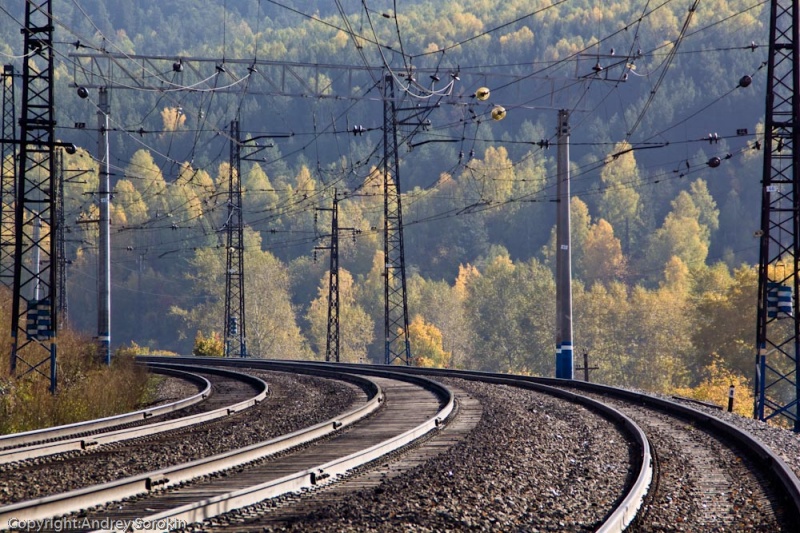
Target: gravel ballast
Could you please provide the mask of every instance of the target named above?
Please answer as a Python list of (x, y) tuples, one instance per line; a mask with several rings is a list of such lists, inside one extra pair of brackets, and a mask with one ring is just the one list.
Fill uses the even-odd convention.
[(0, 505), (31, 499), (110, 481), (221, 453), (280, 436), (329, 419), (349, 409), (365, 397), (364, 393), (353, 385), (337, 381), (292, 374), (255, 371), (251, 372), (269, 383), (270, 391), (266, 400), (257, 406), (208, 424), (160, 435), (151, 439), (139, 439), (115, 445), (104, 446), (93, 452), (71, 453), (8, 465), (0, 465)]
[[(387, 479), (376, 487), (355, 492), (342, 502), (305, 512), (279, 525), (268, 525), (265, 530), (288, 531), (444, 531), (475, 530), (518, 531), (594, 531), (622, 494), (629, 477), (632, 450), (626, 436), (615, 425), (583, 407), (531, 391), (462, 380), (441, 380), (465, 391), (480, 402), (483, 412), (480, 422), (465, 438), (430, 461)], [(255, 531), (265, 527), (256, 520), (222, 529)]]

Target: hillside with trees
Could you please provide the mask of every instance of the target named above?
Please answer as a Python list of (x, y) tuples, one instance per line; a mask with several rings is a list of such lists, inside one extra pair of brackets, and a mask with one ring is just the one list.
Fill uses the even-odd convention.
[[(399, 181), (403, 194), (412, 350), (418, 364), (550, 375), (554, 366), (555, 128), (557, 109), (570, 109), (575, 354), (590, 353), (594, 381), (668, 392), (734, 380), (744, 386), (752, 376), (759, 215), (767, 24), (767, 5), (750, 0), (640, 2), (429, 0), (397, 2), (203, 2), (196, 0), (118, 2), (79, 0), (54, 3), (59, 54), (56, 91), (59, 137), (81, 147), (66, 159), (69, 321), (78, 330), (93, 331), (96, 305), (96, 218), (96, 89), (82, 100), (73, 86), (91, 66), (77, 54), (114, 55), (118, 64), (100, 82), (121, 84), (111, 89), (112, 235), (112, 340), (189, 354), (197, 337), (222, 331), (230, 121), (239, 118), (244, 138), (259, 139), (258, 156), (244, 157), (240, 177), (244, 202), (247, 325), (249, 352), (258, 357), (323, 357), (327, 304), (327, 254), (313, 251), (330, 231), (328, 214), (314, 209), (329, 206), (336, 190), (340, 196), (340, 225), (359, 230), (340, 242), (343, 357), (350, 362), (383, 360), (382, 127), (381, 73), (392, 72), (404, 97), (403, 112), (418, 117), (402, 126)], [(23, 0), (9, 0), (0, 14), (0, 55), (19, 69)], [(277, 62), (359, 66), (352, 78), (335, 69), (298, 69), (292, 88), (314, 87), (320, 94), (298, 97), (281, 94)], [(136, 55), (162, 57), (150, 70), (136, 70)], [(208, 72), (192, 72), (196, 58), (209, 58)], [(508, 111), (502, 122), (490, 117), (497, 104)], [(121, 87), (125, 75), (137, 79), (142, 87)], [(474, 97), (481, 86), (492, 90), (486, 101)]]

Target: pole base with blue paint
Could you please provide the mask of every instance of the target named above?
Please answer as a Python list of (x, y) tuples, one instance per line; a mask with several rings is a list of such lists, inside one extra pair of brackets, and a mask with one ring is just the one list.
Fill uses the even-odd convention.
[(573, 379), (574, 376), (573, 371), (574, 366), (573, 361), (573, 348), (571, 342), (564, 342), (557, 347), (556, 356), (556, 378), (565, 379)]

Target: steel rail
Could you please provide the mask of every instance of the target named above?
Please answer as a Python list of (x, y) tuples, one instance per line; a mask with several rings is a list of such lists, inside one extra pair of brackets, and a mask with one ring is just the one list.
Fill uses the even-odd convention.
[[(70, 439), (0, 451), (0, 464), (3, 464), (73, 451), (96, 449), (100, 446), (171, 431), (225, 417), (256, 405), (265, 399), (268, 393), (268, 385), (261, 379), (251, 375), (219, 369), (206, 369), (207, 373), (212, 373), (233, 378), (253, 386), (257, 392), (254, 396), (227, 406), (204, 412), (169, 420)], [(179, 365), (151, 365), (152, 368), (178, 372), (188, 375), (192, 375)], [(204, 377), (197, 377), (207, 382)]]
[[(350, 425), (372, 413), (380, 407), (384, 399), (382, 390), (374, 381), (349, 375), (347, 380), (359, 382), (370, 397), (366, 403), (332, 419), (274, 439), (210, 457), (106, 483), (0, 507), (0, 524), (4, 524), (13, 519), (21, 521), (42, 520), (72, 513), (98, 505), (169, 487), (196, 478), (232, 468), (269, 456), (323, 437)], [(315, 375), (341, 376), (343, 372), (315, 371)], [(218, 358), (205, 364), (220, 363)], [(281, 370), (289, 369), (286, 365), (279, 365)]]
[[(378, 376), (390, 375), (399, 372), (411, 375), (429, 374), (439, 376), (474, 379), (499, 385), (506, 385), (533, 390), (580, 404), (599, 413), (622, 426), (632, 439), (639, 461), (634, 467), (637, 471), (635, 480), (621, 500), (609, 513), (597, 531), (603, 533), (623, 531), (631, 522), (642, 505), (653, 478), (652, 448), (643, 430), (629, 417), (616, 409), (597, 400), (545, 384), (534, 382), (524, 376), (423, 368), (398, 365), (364, 365), (343, 363), (293, 362), (292, 367), (323, 369), (346, 367), (350, 372)], [(189, 523), (198, 521), (281, 494), (281, 490), (266, 484), (261, 487), (256, 487), (210, 500), (200, 505), (190, 505), (179, 511), (157, 514), (146, 518), (147, 523), (152, 524), (164, 519), (183, 520)], [(303, 479), (303, 475), (299, 473), (274, 482), (285, 484), (289, 488)], [(279, 361), (251, 360), (250, 364), (257, 368), (283, 364)], [(209, 364), (214, 359), (193, 359), (201, 364)], [(238, 365), (236, 360), (226, 360), (225, 364)], [(303, 485), (295, 485), (288, 490), (300, 490)], [(564, 380), (551, 380), (561, 385)]]
[[(513, 376), (516, 379), (533, 384), (573, 388), (603, 395), (607, 395), (681, 416), (695, 422), (699, 426), (714, 432), (728, 439), (737, 445), (768, 474), (773, 478), (784, 491), (791, 503), (795, 516), (800, 517), (800, 480), (790, 467), (776, 453), (750, 433), (709, 414), (689, 406), (640, 392), (617, 388), (605, 385), (574, 380), (526, 376)], [(465, 379), (482, 380), (512, 376), (478, 371), (436, 369), (409, 367), (400, 367), (398, 371), (416, 374), (456, 377)], [(363, 365), (344, 364), (340, 365), (358, 367)]]
[[(132, 525), (132, 531), (151, 532), (161, 531), (155, 526), (165, 523), (191, 523), (200, 522), (226, 512), (285, 494), (331, 483), (351, 470), (369, 463), (401, 448), (437, 429), (446, 420), (451, 416), (455, 407), (455, 399), (453, 393), (446, 387), (436, 382), (417, 376), (403, 375), (407, 379), (413, 376), (416, 383), (436, 391), (444, 398), (444, 405), (436, 415), (415, 427), (401, 434), (359, 451), (312, 468), (293, 473), (276, 480), (219, 495), (215, 497), (144, 517)], [(369, 369), (358, 372), (369, 375), (397, 379), (398, 374), (389, 370)], [(322, 369), (331, 367), (318, 366)]]
[(202, 389), (194, 395), (166, 404), (123, 414), (58, 426), (4, 435), (0, 436), (0, 448), (6, 449), (14, 447), (26, 446), (32, 443), (64, 437), (80, 433), (84, 433), (135, 422), (170, 413), (193, 405), (206, 399), (211, 394), (211, 384), (206, 378), (179, 370), (173, 370), (165, 367), (155, 371), (159, 373), (186, 380), (196, 384)]

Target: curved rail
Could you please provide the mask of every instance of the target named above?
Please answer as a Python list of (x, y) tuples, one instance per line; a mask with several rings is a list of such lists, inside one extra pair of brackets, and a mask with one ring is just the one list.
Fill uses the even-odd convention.
[[(594, 383), (572, 380), (525, 376), (513, 376), (513, 378), (529, 383), (557, 387), (567, 387), (619, 398), (629, 402), (642, 404), (684, 417), (729, 439), (739, 446), (779, 484), (790, 500), (796, 515), (800, 517), (800, 480), (790, 467), (775, 453), (751, 434), (711, 415), (688, 406), (646, 394)], [(436, 369), (408, 367), (400, 367), (398, 371), (416, 374), (459, 377), (465, 379), (485, 380), (509, 375), (476, 371)], [(344, 364), (345, 366), (363, 366)]]
[[(638, 454), (636, 478), (622, 499), (606, 518), (598, 531), (604, 533), (623, 531), (635, 517), (643, 503), (653, 477), (652, 449), (644, 431), (630, 418), (614, 408), (596, 400), (545, 384), (535, 383), (521, 376), (442, 370), (424, 369), (408, 367), (344, 364), (338, 363), (292, 362), (288, 368), (326, 369), (344, 366), (351, 372), (376, 376), (387, 376), (396, 375), (398, 371), (410, 375), (430, 373), (440, 376), (480, 379), (485, 382), (524, 388), (541, 392), (583, 405), (599, 413), (622, 426), (630, 435)], [(238, 508), (280, 494), (280, 490), (274, 490), (269, 484), (207, 502), (209, 509), (198, 515), (196, 506), (188, 506), (179, 513), (162, 513), (148, 517), (148, 521), (164, 520), (168, 518), (196, 522), (231, 509), (229, 498), (236, 498)], [(283, 361), (250, 361), (250, 365), (258, 368), (267, 367), (273, 368), (281, 366)], [(291, 484), (303, 476), (289, 476), (280, 483)], [(227, 359), (224, 364), (238, 366), (240, 362)], [(208, 364), (214, 360), (200, 359), (199, 363)], [(320, 469), (321, 473), (332, 469), (332, 465)]]
[[(350, 377), (360, 382), (362, 386), (371, 396), (368, 402), (331, 420), (267, 441), (222, 454), (159, 470), (65, 493), (17, 503), (0, 508), (0, 525), (12, 519), (21, 521), (41, 520), (74, 512), (111, 501), (116, 501), (136, 495), (166, 488), (195, 478), (235, 467), (309, 442), (332, 433), (365, 417), (380, 407), (383, 400), (383, 394), (379, 386), (372, 381), (361, 378)], [(328, 375), (341, 374), (327, 371)], [(207, 364), (219, 363), (218, 359)]]
[[(264, 381), (257, 377), (221, 369), (205, 369), (206, 372), (233, 378), (253, 386), (257, 392), (254, 396), (236, 403), (209, 411), (174, 419), (86, 436), (0, 451), (0, 464), (4, 464), (72, 451), (87, 450), (103, 445), (166, 432), (228, 416), (258, 404), (268, 395), (268, 386)], [(210, 384), (205, 378), (187, 372), (183, 366), (165, 364), (151, 367), (155, 369), (178, 373), (177, 375), (193, 376)]]
[[(158, 524), (183, 522), (188, 523), (200, 522), (226, 512), (249, 505), (290, 492), (295, 492), (328, 483), (345, 474), (350, 470), (369, 463), (409, 444), (439, 427), (454, 412), (455, 400), (452, 392), (441, 384), (416, 376), (405, 376), (406, 381), (411, 381), (434, 391), (443, 398), (444, 406), (431, 418), (411, 429), (363, 450), (333, 460), (315, 467), (290, 474), (279, 479), (223, 494), (215, 497), (144, 517), (139, 523), (142, 527), (135, 527), (135, 531), (159, 531), (150, 527)], [(370, 369), (362, 372), (369, 375), (397, 379), (398, 374), (387, 370)], [(320, 371), (331, 367), (319, 366)]]
[(0, 448), (6, 449), (14, 447), (27, 446), (33, 443), (65, 437), (131, 423), (166, 414), (191, 406), (206, 399), (211, 394), (211, 383), (201, 376), (183, 371), (162, 367), (155, 372), (186, 380), (196, 384), (201, 389), (198, 393), (177, 401), (154, 407), (117, 415), (59, 426), (5, 435), (0, 436)]

